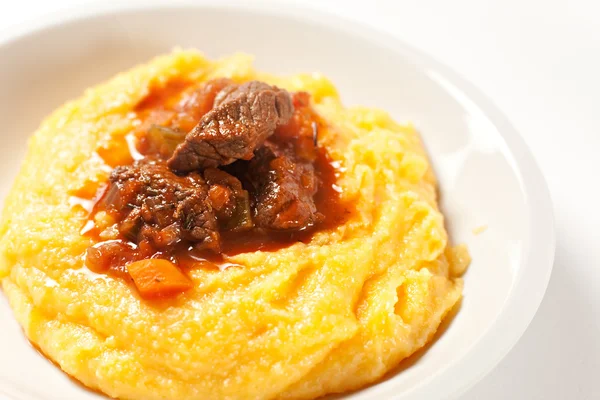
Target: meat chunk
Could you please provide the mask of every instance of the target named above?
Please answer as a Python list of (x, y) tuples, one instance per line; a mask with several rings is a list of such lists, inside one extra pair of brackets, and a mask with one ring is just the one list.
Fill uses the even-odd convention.
[(219, 251), (220, 247), (216, 216), (208, 199), (208, 187), (203, 178), (197, 173), (191, 173), (184, 177), (177, 176), (161, 161), (137, 162), (132, 165), (115, 168), (110, 177), (109, 186), (102, 202), (107, 212), (118, 220), (118, 231), (126, 238), (137, 243), (147, 241), (159, 250), (169, 249), (183, 240), (195, 243), (197, 248)]
[(184, 142), (178, 146), (173, 155), (168, 161), (169, 168), (181, 173), (229, 164), (239, 159), (248, 160), (253, 157), (254, 151), (271, 135), (277, 127), (286, 123), (293, 114), (293, 106), (290, 94), (286, 91), (259, 81), (252, 81), (239, 85), (233, 84), (225, 87), (216, 95), (213, 109), (203, 116), (199, 123), (187, 135)]
[(290, 153), (271, 142), (266, 142), (256, 153), (254, 158), (247, 164), (246, 177), (252, 187), (253, 203), (253, 215), (255, 224), (262, 228), (274, 230), (302, 230), (312, 226), (322, 220), (323, 215), (318, 212), (313, 197), (318, 189), (318, 181), (316, 177), (313, 164), (308, 162), (300, 162)]

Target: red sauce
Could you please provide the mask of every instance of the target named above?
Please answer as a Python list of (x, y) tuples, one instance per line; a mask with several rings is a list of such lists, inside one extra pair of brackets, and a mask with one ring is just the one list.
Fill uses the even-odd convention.
[(137, 113), (149, 110), (154, 110), (166, 108), (171, 108), (172, 102), (177, 100), (177, 99), (186, 88), (191, 87), (193, 83), (185, 80), (175, 79), (170, 81), (165, 86), (157, 86), (151, 87), (149, 94), (144, 97), (135, 107)]
[[(280, 127), (272, 138), (273, 142), (292, 143), (295, 151), (304, 152), (313, 151), (315, 172), (319, 182), (318, 190), (314, 198), (317, 209), (324, 217), (321, 222), (301, 231), (290, 232), (255, 230), (240, 232), (221, 232), (222, 254), (196, 250), (188, 244), (182, 244), (168, 254), (159, 252), (147, 243), (134, 244), (122, 237), (111, 240), (101, 241), (99, 229), (91, 227), (90, 220), (86, 225), (83, 234), (94, 238), (96, 244), (89, 249), (86, 264), (97, 272), (111, 272), (119, 276), (129, 279), (126, 267), (130, 262), (147, 258), (165, 258), (183, 267), (194, 267), (223, 268), (231, 265), (224, 261), (230, 256), (246, 252), (263, 251), (275, 251), (299, 242), (308, 243), (317, 232), (333, 229), (346, 221), (351, 213), (352, 205), (343, 203), (340, 198), (341, 189), (336, 185), (340, 172), (325, 148), (317, 146), (318, 132), (329, 128), (310, 106), (309, 95), (305, 93), (295, 93), (294, 100), (297, 111), (291, 121), (286, 126)], [(136, 138), (136, 150), (144, 155), (148, 147), (145, 134), (151, 125), (162, 125), (188, 132), (206, 112), (210, 110), (215, 95), (229, 80), (216, 80), (210, 83), (209, 89), (198, 90), (201, 86), (185, 81), (175, 80), (161, 87), (153, 87), (148, 95), (140, 101), (135, 110), (141, 123), (135, 134)], [(92, 218), (99, 210), (97, 202), (91, 213)], [(100, 190), (94, 201), (100, 200), (105, 193)], [(112, 249), (103, 253), (103, 248)]]

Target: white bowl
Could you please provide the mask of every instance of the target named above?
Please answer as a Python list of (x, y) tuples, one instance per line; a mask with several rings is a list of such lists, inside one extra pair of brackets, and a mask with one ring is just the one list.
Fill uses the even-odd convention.
[[(500, 112), (475, 88), (440, 64), (399, 41), (362, 26), (329, 15), (281, 7), (280, 3), (234, 7), (215, 1), (213, 5), (161, 6), (156, 4), (110, 11), (103, 4), (42, 20), (11, 33), (0, 41), (0, 119), (3, 128), (0, 137), (0, 165), (3, 175), (0, 185), (0, 196), (5, 197), (26, 148), (26, 141), (44, 116), (64, 102), (79, 95), (85, 88), (176, 46), (199, 48), (213, 58), (241, 50), (255, 55), (258, 68), (275, 73), (321, 71), (334, 81), (346, 105), (361, 104), (387, 109), (397, 120), (413, 121), (420, 130), (439, 177), (443, 207), (454, 242), (467, 242), (474, 260), (465, 277), (465, 291), (461, 309), (438, 339), (418, 358), (382, 382), (346, 397), (354, 399), (454, 399), (490, 371), (519, 339), (539, 306), (550, 275), (554, 251), (554, 233), (550, 199), (543, 177), (523, 141)], [(4, 297), (0, 295), (0, 393), (14, 399), (90, 399), (98, 397), (70, 380), (28, 345), (12, 316)], [(473, 228), (488, 226), (482, 234), (474, 235)]]

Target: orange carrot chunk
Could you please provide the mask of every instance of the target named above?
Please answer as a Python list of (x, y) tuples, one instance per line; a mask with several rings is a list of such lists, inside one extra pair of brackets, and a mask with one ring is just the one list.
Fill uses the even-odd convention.
[(167, 260), (161, 259), (147, 259), (134, 262), (127, 266), (128, 272), (132, 278), (141, 296), (145, 298), (151, 298), (171, 295), (182, 292), (191, 288), (192, 284), (191, 280), (185, 275), (181, 271), (176, 265)]

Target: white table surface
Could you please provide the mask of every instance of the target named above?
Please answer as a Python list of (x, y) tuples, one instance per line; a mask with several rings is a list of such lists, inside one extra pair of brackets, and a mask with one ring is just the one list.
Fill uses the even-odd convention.
[[(329, 1), (309, 0), (299, 1), (285, 0), (338, 13), (348, 18), (357, 19), (391, 33), (442, 61), (473, 82), (503, 110), (529, 144), (547, 179), (554, 201), (558, 239), (555, 265), (545, 298), (535, 318), (521, 340), (495, 370), (466, 394), (462, 400), (560, 400), (600, 400), (600, 249), (600, 188), (600, 25), (600, 0), (333, 0)], [(0, 35), (8, 28), (53, 12), (68, 8), (83, 0), (0, 0)]]

